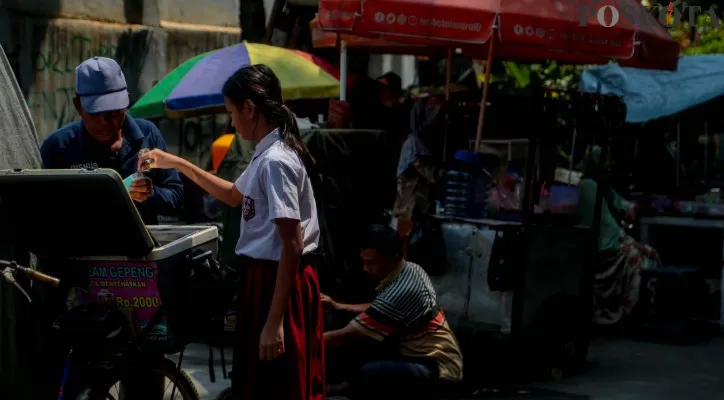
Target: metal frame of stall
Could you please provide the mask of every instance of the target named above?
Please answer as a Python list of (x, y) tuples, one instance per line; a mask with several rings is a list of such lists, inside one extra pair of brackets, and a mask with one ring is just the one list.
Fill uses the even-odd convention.
[[(580, 136), (589, 137), (591, 145), (600, 145), (601, 149), (600, 165), (605, 165), (613, 134), (613, 127), (622, 125), (625, 121), (626, 109), (625, 105), (619, 97), (607, 95), (575, 93), (572, 97), (568, 106), (574, 125), (574, 147), (576, 140), (580, 140)], [(592, 316), (593, 280), (593, 271), (599, 263), (597, 248), (600, 233), (601, 213), (603, 202), (603, 189), (608, 186), (607, 173), (603, 172), (598, 178), (598, 189), (596, 195), (593, 225), (590, 229), (590, 258), (588, 266), (592, 269), (581, 273), (580, 290), (580, 299)], [(535, 222), (534, 206), (533, 179), (535, 172), (535, 163), (538, 147), (545, 138), (541, 136), (529, 136), (528, 159), (523, 185), (524, 189), (523, 200), (521, 204), (523, 212), (523, 241), (529, 241), (528, 232)], [(524, 297), (529, 254), (525, 254), (524, 268), (518, 268), (516, 276), (516, 286), (520, 295), (514, 296), (511, 320), (513, 338), (519, 338), (523, 335)], [(583, 316), (578, 337), (572, 337), (574, 344), (573, 355), (574, 368), (582, 367), (586, 360), (592, 324), (590, 317)], [(544, 102), (544, 112), (549, 112)], [(553, 376), (558, 373), (552, 370)]]
[[(582, 136), (590, 138), (594, 144), (600, 145), (602, 149), (600, 162), (604, 163), (608, 156), (608, 149), (612, 135), (613, 124), (622, 124), (625, 117), (625, 106), (620, 98), (614, 96), (581, 94), (573, 94), (573, 98), (568, 106), (574, 120), (583, 121), (593, 116), (610, 122), (602, 131), (594, 132), (602, 127), (592, 121), (586, 124), (575, 123), (574, 132), (585, 131)], [(521, 227), (522, 233), (522, 243), (530, 243), (530, 231), (536, 226), (544, 226), (546, 222), (535, 216), (533, 207), (534, 189), (533, 181), (536, 171), (536, 161), (539, 155), (539, 145), (546, 139), (543, 135), (532, 133), (528, 139), (527, 160), (525, 168), (521, 209), (523, 216)], [(514, 283), (510, 338), (520, 344), (532, 337), (525, 332), (524, 322), (526, 291), (526, 277), (528, 273), (530, 254), (525, 253), (514, 273)], [(589, 311), (584, 311), (580, 321), (575, 322), (577, 333), (572, 333), (569, 342), (574, 342), (573, 358), (574, 368), (578, 368), (586, 360), (590, 335), (591, 319), (585, 314)], [(590, 230), (590, 246), (588, 266), (594, 269), (598, 263), (597, 251), (603, 195), (601, 188), (606, 186), (606, 176), (601, 176), (595, 204), (594, 222)], [(593, 269), (582, 271), (579, 287), (583, 310), (592, 310), (593, 282)], [(565, 366), (553, 360), (551, 373), (556, 377)], [(543, 103), (543, 113), (551, 112)], [(587, 134), (585, 130), (593, 130), (594, 134)], [(555, 222), (556, 216), (549, 219)], [(543, 312), (540, 308), (535, 312)], [(547, 228), (554, 226), (550, 223)]]

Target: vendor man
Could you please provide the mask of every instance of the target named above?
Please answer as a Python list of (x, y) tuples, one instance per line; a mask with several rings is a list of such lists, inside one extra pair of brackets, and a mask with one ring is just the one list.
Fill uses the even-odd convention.
[[(148, 121), (131, 117), (127, 112), (130, 101), (125, 78), (118, 63), (113, 59), (101, 57), (92, 57), (76, 67), (76, 97), (72, 100), (82, 120), (73, 122), (56, 131), (46, 138), (41, 147), (41, 153), (44, 169), (107, 168), (115, 170), (124, 178), (136, 173), (138, 152), (144, 149), (166, 149), (166, 144), (157, 127)], [(136, 179), (131, 186), (130, 195), (134, 200), (145, 224), (158, 224), (158, 215), (178, 215), (183, 205), (183, 185), (176, 170), (158, 169), (146, 173), (149, 179)]]
[(371, 304), (355, 306), (340, 304), (323, 295), (321, 299), (338, 309), (362, 312), (343, 329), (326, 332), (324, 336), (326, 348), (331, 351), (345, 346), (349, 350), (366, 348), (366, 352), (377, 354), (376, 358), (368, 360), (351, 381), (353, 399), (430, 399), (441, 387), (462, 380), (462, 355), (458, 344), (437, 301), (436, 294), (428, 275), (420, 266), (406, 261), (402, 256), (403, 243), (396, 231), (386, 225), (375, 225), (364, 232), (360, 253), (366, 273), (379, 283), (377, 287), (378, 294)]

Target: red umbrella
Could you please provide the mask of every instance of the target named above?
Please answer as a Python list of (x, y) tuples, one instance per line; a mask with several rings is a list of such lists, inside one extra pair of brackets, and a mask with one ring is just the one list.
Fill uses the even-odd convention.
[(347, 48), (358, 48), (367, 50), (369, 53), (382, 54), (391, 54), (414, 55), (428, 56), (435, 55), (447, 55), (448, 48), (444, 46), (440, 46), (434, 47), (417, 44), (401, 43), (374, 37), (357, 35), (349, 33), (337, 33), (330, 31), (321, 29), (318, 18), (314, 18), (309, 24), (312, 37), (312, 43), (314, 48), (334, 48), (340, 46), (340, 41), (345, 40)]
[(391, 41), (436, 46), (441, 45), (462, 48), (471, 56), (486, 54), (485, 48), (495, 31), (497, 37), (493, 58), (511, 61), (537, 61), (549, 59), (572, 63), (599, 64), (618, 59), (622, 65), (642, 68), (675, 70), (680, 46), (657, 21), (635, 0), (483, 0), (320, 0), (320, 25), (322, 29), (353, 33), (364, 36), (377, 36)]
[(368, 36), (376, 36), (390, 40), (415, 44), (440, 45), (462, 48), (468, 56), (486, 58), (486, 79), (476, 141), (480, 141), (492, 58), (510, 61), (536, 62), (550, 59), (573, 64), (602, 64), (616, 58), (622, 65), (642, 68), (675, 70), (679, 54), (679, 45), (657, 21), (635, 0), (362, 0), (321, 0), (319, 16), (322, 29)]

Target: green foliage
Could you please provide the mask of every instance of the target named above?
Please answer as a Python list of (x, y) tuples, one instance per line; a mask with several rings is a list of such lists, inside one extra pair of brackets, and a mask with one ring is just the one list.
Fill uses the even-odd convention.
[(542, 64), (520, 64), (513, 62), (504, 62), (503, 64), (505, 73), (500, 75), (496, 76), (494, 82), (500, 91), (507, 92), (518, 92), (535, 88), (544, 87), (564, 91), (574, 90), (577, 86), (584, 67), (580, 66), (560, 65), (555, 61), (549, 61)]
[[(549, 61), (545, 63), (528, 65), (509, 62), (503, 63), (505, 73), (495, 77), (494, 83), (500, 91), (508, 93), (518, 93), (531, 90), (536, 87), (542, 87), (566, 91), (574, 91), (578, 84), (581, 72), (588, 66), (559, 65), (556, 61)], [(703, 11), (697, 16), (696, 27), (696, 36), (694, 42), (690, 42), (690, 27), (687, 18), (682, 18), (680, 23), (669, 30), (673, 38), (682, 44), (682, 55), (709, 54), (724, 53), (724, 14), (720, 13), (721, 8), (717, 2), (696, 0), (683, 3), (677, 0), (676, 4), (700, 5)], [(715, 27), (711, 16), (707, 11), (711, 5), (719, 17), (719, 25)]]
[[(722, 20), (724, 16), (720, 17), (719, 26), (715, 28), (710, 14), (706, 12), (702, 12), (697, 18), (696, 25), (696, 36), (694, 41), (690, 43), (690, 32), (691, 28), (687, 21), (682, 21), (682, 23), (671, 29), (670, 32), (675, 39), (682, 45), (682, 53), (685, 55), (710, 54), (715, 54), (724, 53), (724, 25)], [(716, 14), (720, 14), (718, 10)]]

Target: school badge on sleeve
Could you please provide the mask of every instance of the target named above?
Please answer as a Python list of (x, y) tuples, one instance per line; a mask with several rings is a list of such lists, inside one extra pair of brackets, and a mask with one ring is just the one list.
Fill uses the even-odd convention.
[(243, 217), (244, 221), (248, 221), (253, 218), (254, 218), (255, 214), (255, 206), (254, 199), (251, 198), (247, 196), (244, 197), (243, 208)]

